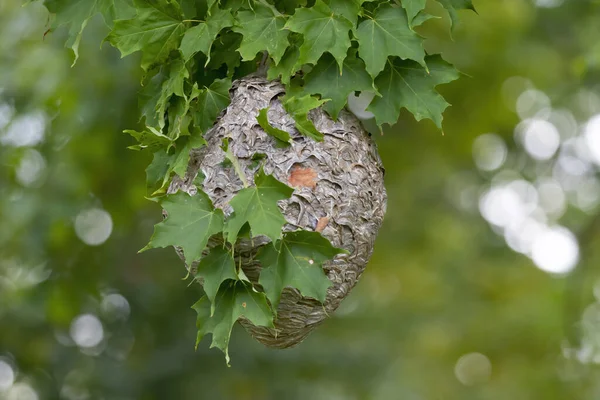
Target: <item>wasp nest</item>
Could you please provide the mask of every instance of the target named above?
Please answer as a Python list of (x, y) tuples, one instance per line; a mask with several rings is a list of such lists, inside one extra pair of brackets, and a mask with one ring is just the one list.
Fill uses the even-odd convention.
[[(290, 199), (279, 202), (280, 208), (287, 221), (283, 231), (302, 229), (321, 232), (334, 246), (348, 250), (350, 254), (342, 254), (324, 265), (324, 270), (333, 284), (328, 291), (326, 301), (322, 304), (314, 299), (302, 297), (296, 289), (284, 288), (278, 309), (274, 329), (256, 326), (244, 319), (239, 321), (258, 341), (270, 347), (287, 348), (300, 342), (329, 315), (337, 308), (357, 282), (372, 254), (374, 242), (386, 211), (386, 193), (384, 185), (384, 171), (375, 145), (354, 115), (343, 110), (337, 121), (333, 121), (322, 109), (311, 110), (309, 116), (318, 130), (324, 134), (324, 141), (317, 142), (298, 133), (293, 118), (286, 113), (279, 99), (284, 93), (284, 87), (278, 81), (268, 81), (260, 77), (252, 76), (235, 81), (230, 92), (232, 102), (205, 136), (208, 146), (192, 151), (187, 173), (184, 179), (175, 178), (169, 189), (170, 194), (180, 189), (194, 196), (197, 191), (193, 181), (201, 170), (205, 177), (202, 188), (212, 200), (215, 206), (223, 209), (226, 215), (233, 211), (228, 202), (244, 185), (233, 167), (225, 165), (225, 154), (221, 147), (224, 138), (228, 138), (230, 150), (237, 159), (247, 180), (251, 183), (257, 168), (256, 155), (263, 157), (264, 171), (295, 189)], [(270, 242), (265, 236), (249, 240), (240, 240), (235, 250), (237, 260), (250, 280), (257, 285), (261, 267), (255, 256), (259, 248)], [(289, 132), (293, 140), (290, 146), (282, 147), (260, 127), (256, 120), (259, 110), (268, 107), (268, 121), (275, 127)]]

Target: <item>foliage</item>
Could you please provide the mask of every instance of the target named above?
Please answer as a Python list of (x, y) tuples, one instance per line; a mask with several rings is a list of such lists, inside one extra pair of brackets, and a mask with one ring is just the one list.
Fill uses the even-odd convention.
[[(442, 114), (448, 104), (435, 90), (435, 86), (455, 80), (459, 74), (439, 56), (426, 56), (422, 38), (412, 29), (426, 19), (425, 2), (406, 1), (402, 2), (351, 0), (282, 1), (274, 0), (215, 1), (167, 0), (79, 0), (75, 2), (52, 0), (45, 3), (55, 17), (53, 27), (67, 25), (69, 33), (67, 44), (74, 52), (76, 61), (83, 28), (94, 15), (101, 14), (111, 30), (106, 40), (120, 51), (122, 57), (140, 52), (144, 89), (139, 98), (145, 125), (143, 132), (127, 130), (139, 143), (131, 149), (153, 151), (153, 160), (147, 170), (147, 185), (150, 196), (156, 196), (167, 213), (166, 220), (156, 225), (154, 234), (145, 249), (168, 246), (181, 247), (188, 265), (201, 260), (202, 279), (211, 308), (207, 321), (199, 321), (200, 332), (213, 334), (213, 343), (228, 355), (227, 345), (232, 323), (243, 314), (259, 325), (271, 320), (237, 310), (238, 289), (256, 299), (251, 283), (232, 273), (230, 260), (207, 248), (210, 237), (219, 235), (233, 254), (239, 231), (248, 223), (252, 237), (264, 235), (273, 243), (261, 256), (264, 269), (260, 279), (270, 302), (271, 312), (275, 314), (281, 292), (287, 286), (297, 287), (304, 295), (323, 301), (330, 283), (322, 270), (321, 264), (343, 251), (334, 248), (317, 232), (281, 233), (285, 222), (276, 202), (289, 198), (294, 191), (259, 169), (252, 187), (239, 175), (245, 186), (230, 202), (234, 212), (226, 218), (221, 210), (215, 209), (199, 183), (198, 195), (193, 197), (180, 193), (164, 196), (172, 175), (185, 175), (191, 149), (205, 145), (203, 137), (229, 102), (228, 92), (234, 79), (252, 73), (267, 73), (270, 78), (279, 77), (287, 87), (283, 103), (300, 133), (320, 142), (324, 138), (309, 118), (310, 110), (322, 106), (335, 120), (351, 94), (365, 91), (377, 94), (368, 109), (374, 114), (378, 125), (396, 123), (402, 107), (412, 112), (417, 120), (429, 118), (441, 129)], [(266, 109), (259, 112), (257, 122), (282, 145), (290, 141), (289, 134), (270, 126)], [(442, 1), (453, 19), (457, 9), (473, 8), (469, 1)], [(217, 302), (214, 293), (224, 286), (228, 301)], [(235, 168), (237, 163), (224, 142), (225, 157)], [(214, 310), (226, 321), (215, 322)], [(307, 254), (311, 254), (311, 265), (307, 264)], [(207, 317), (205, 312), (199, 312), (199, 318)]]
[(298, 288), (303, 296), (315, 298), (324, 303), (327, 289), (332, 285), (322, 269), (322, 263), (341, 253), (347, 253), (347, 251), (335, 248), (317, 232), (297, 231), (287, 233), (272, 245), (262, 249), (258, 257), (263, 267), (259, 282), (265, 288), (265, 292), (271, 303), (276, 307), (279, 302), (282, 290), (288, 286)]

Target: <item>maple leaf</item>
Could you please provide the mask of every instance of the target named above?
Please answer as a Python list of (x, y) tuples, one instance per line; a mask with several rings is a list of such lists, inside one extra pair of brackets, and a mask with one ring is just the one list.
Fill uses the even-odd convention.
[(303, 34), (304, 40), (303, 44), (299, 47), (299, 57), (297, 62), (300, 64), (315, 64), (324, 52), (328, 52), (334, 56), (341, 70), (343, 61), (346, 56), (347, 51), (351, 44), (349, 35), (349, 31), (353, 28), (352, 24), (349, 20), (342, 16), (334, 14), (330, 8), (321, 0), (317, 0), (314, 6), (309, 8), (298, 8), (294, 14), (288, 21), (285, 26), (288, 29)]
[(402, 0), (401, 2), (402, 6), (405, 10), (408, 18), (409, 23), (410, 23), (412, 27), (412, 23), (415, 18), (421, 11), (425, 9), (426, 4), (427, 0)]
[(223, 228), (223, 214), (222, 210), (214, 208), (211, 200), (204, 192), (198, 191), (197, 195), (191, 196), (184, 192), (178, 192), (164, 197), (160, 202), (161, 206), (166, 210), (168, 215), (165, 220), (155, 225), (154, 232), (149, 243), (142, 251), (153, 248), (172, 246), (179, 246), (183, 248), (185, 259), (188, 264), (200, 259), (210, 236), (221, 232)]
[(232, 252), (224, 247), (213, 247), (209, 253), (200, 260), (195, 277), (203, 279), (202, 285), (207, 297), (211, 303), (211, 317), (214, 313), (215, 309), (215, 298), (219, 288), (223, 282), (229, 279), (234, 280), (238, 278)]
[(136, 150), (149, 149), (154, 151), (157, 148), (164, 147), (168, 147), (172, 142), (171, 138), (165, 135), (156, 128), (147, 126), (143, 131), (127, 130), (123, 132), (129, 134), (138, 141), (138, 144), (127, 147), (132, 150)]
[(239, 231), (245, 223), (249, 223), (251, 230), (253, 236), (264, 235), (275, 241), (281, 237), (282, 228), (286, 221), (277, 204), (278, 200), (283, 200), (289, 198), (294, 190), (272, 176), (265, 174), (261, 167), (254, 177), (254, 186), (245, 188), (241, 190), (230, 200), (230, 204), (235, 212), (227, 218), (225, 229), (229, 243), (235, 244)]
[(241, 43), (243, 36), (237, 33), (231, 31), (227, 31), (221, 33), (214, 42), (212, 47), (210, 59), (209, 63), (207, 64), (207, 68), (218, 69), (224, 64), (227, 66), (228, 76), (232, 76), (236, 68), (240, 66), (241, 60), (241, 56), (237, 50)]
[(212, 127), (220, 112), (230, 104), (229, 90), (232, 84), (230, 77), (224, 79), (217, 79), (208, 87), (201, 89), (194, 87), (193, 91), (192, 98), (197, 100), (190, 106), (193, 112), (194, 124), (203, 133)]
[(400, 109), (404, 107), (413, 114), (417, 121), (426, 118), (431, 119), (441, 130), (442, 113), (449, 105), (435, 89), (437, 85), (450, 82), (459, 78), (459, 73), (449, 64), (437, 56), (427, 56), (427, 63), (429, 67), (429, 73), (418, 64), (412, 61), (406, 61), (395, 58), (389, 61), (383, 73), (376, 78), (375, 83), (383, 97), (375, 97), (367, 109), (373, 113), (379, 126), (385, 123), (394, 124), (399, 118)]
[(476, 12), (476, 11), (473, 5), (472, 0), (437, 0), (447, 11), (450, 17), (451, 21), (451, 26), (453, 30), (457, 25), (459, 21), (458, 10), (465, 9), (471, 10)]
[(410, 28), (406, 13), (402, 8), (387, 5), (383, 5), (377, 8), (373, 17), (360, 23), (356, 33), (359, 44), (359, 55), (365, 62), (367, 71), (374, 79), (382, 71), (389, 56), (398, 56), (404, 59), (414, 60), (423, 66), (427, 65), (424, 60), (425, 54), (421, 38)]
[(332, 282), (328, 279), (322, 267), (323, 262), (333, 259), (338, 254), (347, 253), (345, 250), (333, 247), (329, 241), (318, 232), (302, 231), (286, 232), (282, 239), (261, 249), (257, 257), (262, 266), (259, 281), (274, 309), (278, 306), (282, 290), (286, 287), (293, 287), (299, 290), (303, 296), (314, 298), (321, 302), (325, 301), (328, 287), (332, 286)]
[(276, 0), (277, 7), (281, 10), (287, 14), (293, 14), (296, 8), (306, 6), (308, 2), (307, 0)]
[(183, 20), (183, 15), (179, 6), (175, 2), (143, 0), (135, 0), (137, 14), (134, 18), (115, 21), (113, 29), (107, 38), (111, 44), (120, 50), (122, 57), (138, 51), (142, 52), (141, 68), (146, 71), (166, 61), (171, 51), (177, 49), (182, 35), (185, 30), (186, 24)]
[[(273, 315), (264, 294), (257, 292), (247, 280), (227, 280), (220, 286), (213, 305), (205, 295), (191, 307), (197, 312), (197, 320), (196, 324), (198, 330), (196, 342), (196, 348), (204, 336), (208, 333), (212, 334), (211, 348), (216, 347), (224, 352), (228, 366), (230, 360), (228, 346), (233, 326), (240, 317), (244, 317), (257, 326), (273, 327)], [(215, 312), (210, 312), (213, 307)]]
[(74, 57), (73, 66), (79, 58), (79, 46), (82, 34), (88, 22), (95, 14), (99, 13), (108, 14), (113, 7), (113, 0), (46, 0), (44, 4), (50, 12), (56, 15), (51, 28), (54, 29), (64, 25), (68, 27), (68, 39), (65, 46), (73, 51)]
[(173, 154), (172, 163), (170, 164), (169, 175), (171, 171), (183, 178), (187, 171), (191, 150), (205, 146), (206, 142), (202, 136), (198, 134), (195, 135), (189, 136), (183, 138), (177, 142), (178, 146)]
[(161, 149), (153, 153), (153, 159), (146, 169), (146, 186), (147, 190), (151, 196), (160, 191), (167, 185), (170, 177), (170, 170), (172, 162), (172, 157), (165, 149)]
[(341, 75), (337, 67), (336, 61), (332, 56), (325, 54), (319, 61), (315, 67), (306, 75), (304, 88), (307, 93), (314, 94), (320, 94), (322, 98), (331, 100), (324, 104), (323, 108), (336, 120), (341, 109), (346, 105), (347, 101), (348, 95), (356, 91), (375, 91), (372, 77), (366, 72), (364, 62), (354, 54), (350, 54), (344, 61)]
[(344, 17), (355, 25), (356, 25), (362, 4), (366, 0), (324, 0), (325, 4), (327, 4), (333, 13)]
[(184, 81), (189, 78), (189, 73), (183, 61), (179, 59), (172, 62), (169, 66), (169, 72), (166, 79), (163, 81), (159, 97), (156, 102), (155, 107), (155, 111), (157, 115), (157, 121), (160, 129), (164, 128), (165, 124), (164, 119), (165, 110), (167, 107), (169, 99), (174, 95), (184, 98), (187, 102), (187, 97), (184, 92)]
[(296, 45), (292, 45), (287, 48), (281, 60), (277, 65), (271, 64), (267, 72), (267, 77), (270, 81), (279, 78), (280, 78), (281, 82), (286, 85), (290, 83), (291, 78), (298, 69), (297, 65), (298, 59), (300, 55), (299, 47)]
[(258, 52), (266, 50), (275, 62), (275, 65), (279, 63), (288, 45), (288, 38), (289, 31), (283, 29), (285, 22), (284, 16), (277, 11), (274, 7), (260, 3), (255, 3), (253, 11), (239, 11), (237, 14), (237, 23), (233, 30), (243, 35), (243, 39), (238, 50), (244, 60), (253, 60)]
[(184, 137), (177, 141), (175, 150), (170, 152), (164, 148), (154, 152), (152, 161), (146, 169), (147, 182), (147, 188), (150, 192), (150, 196), (154, 196), (165, 193), (166, 189), (173, 172), (181, 177), (184, 177), (188, 167), (190, 152), (192, 149), (204, 146), (206, 142), (201, 135), (193, 135)]
[(329, 99), (318, 99), (308, 94), (301, 96), (296, 96), (293, 92), (289, 92), (283, 99), (283, 105), (286, 110), (293, 118), (295, 122), (295, 126), (300, 133), (318, 142), (323, 141), (324, 135), (317, 130), (313, 123), (308, 117), (309, 111), (318, 107), (324, 103)]
[(269, 108), (264, 108), (259, 111), (259, 115), (255, 118), (263, 130), (268, 134), (274, 137), (278, 140), (284, 143), (289, 144), (291, 141), (291, 137), (289, 133), (283, 130), (274, 127), (269, 123), (268, 118), (268, 114)]
[(207, 64), (210, 59), (210, 49), (216, 37), (223, 28), (233, 26), (235, 21), (230, 11), (226, 10), (217, 9), (207, 16), (205, 21), (187, 30), (182, 39), (179, 49), (186, 61), (192, 58), (197, 52), (201, 52), (207, 56)]
[(440, 17), (429, 14), (423, 11), (419, 12), (416, 17), (412, 20), (411, 25), (413, 28), (421, 25), (425, 22), (431, 19), (438, 19), (442, 17)]

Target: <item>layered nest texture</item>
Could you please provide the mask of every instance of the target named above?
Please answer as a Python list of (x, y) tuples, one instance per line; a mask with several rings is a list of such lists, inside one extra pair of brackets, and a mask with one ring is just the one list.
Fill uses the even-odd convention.
[[(195, 196), (197, 191), (194, 181), (200, 170), (204, 175), (203, 188), (216, 206), (223, 209), (227, 216), (233, 211), (228, 203), (236, 193), (244, 187), (239, 175), (232, 166), (225, 163), (225, 153), (221, 147), (224, 138), (228, 138), (230, 148), (250, 184), (258, 168), (255, 155), (261, 155), (265, 172), (295, 189), (290, 199), (278, 202), (287, 223), (283, 231), (302, 229), (321, 232), (334, 246), (348, 250), (349, 254), (341, 254), (323, 266), (333, 285), (329, 288), (324, 305), (312, 298), (305, 298), (294, 288), (284, 288), (278, 309), (274, 329), (255, 326), (247, 320), (240, 320), (241, 324), (260, 342), (270, 347), (287, 348), (300, 342), (329, 315), (334, 312), (357, 282), (371, 257), (376, 236), (385, 214), (387, 197), (384, 185), (384, 171), (375, 144), (354, 115), (343, 109), (337, 121), (333, 121), (322, 109), (312, 110), (309, 115), (316, 128), (324, 134), (324, 141), (318, 142), (300, 134), (295, 128), (294, 120), (283, 108), (279, 98), (285, 93), (281, 83), (252, 75), (234, 82), (230, 92), (231, 102), (212, 128), (204, 135), (209, 145), (192, 151), (186, 175), (183, 179), (176, 177), (169, 187), (169, 194), (181, 190)], [(255, 256), (259, 248), (269, 243), (269, 238), (261, 236), (252, 240), (241, 239), (235, 248), (236, 258), (249, 278), (259, 289), (258, 280), (261, 267)], [(275, 127), (289, 132), (292, 137), (291, 146), (282, 147), (260, 127), (256, 119), (260, 109), (268, 108), (268, 121)]]

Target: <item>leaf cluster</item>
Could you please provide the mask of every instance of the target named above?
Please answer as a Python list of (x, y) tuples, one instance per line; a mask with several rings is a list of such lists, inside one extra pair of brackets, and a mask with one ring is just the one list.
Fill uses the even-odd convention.
[[(202, 283), (205, 294), (193, 307), (197, 312), (198, 343), (206, 333), (212, 333), (212, 347), (218, 347), (224, 352), (229, 363), (228, 344), (233, 325), (239, 318), (244, 317), (254, 324), (273, 328), (273, 318), (276, 313), (282, 291), (286, 287), (294, 287), (304, 295), (324, 302), (327, 291), (331, 284), (322, 267), (323, 263), (346, 251), (334, 247), (320, 233), (304, 230), (282, 233), (285, 220), (276, 202), (289, 198), (294, 190), (266, 173), (260, 166), (254, 178), (254, 184), (239, 191), (230, 202), (234, 212), (226, 217), (221, 209), (215, 208), (207, 195), (200, 190), (193, 197), (181, 191), (158, 199), (168, 216), (156, 226), (150, 242), (144, 249), (172, 246), (181, 248), (188, 265), (199, 262), (193, 277)], [(257, 291), (249, 280), (236, 260), (235, 245), (239, 240), (251, 239), (261, 235), (268, 237), (272, 241), (260, 249), (257, 256), (262, 266), (259, 281), (265, 293)], [(210, 239), (217, 245), (208, 246)]]
[[(426, 54), (422, 38), (414, 29), (432, 17), (426, 11), (426, 0), (47, 0), (45, 4), (53, 16), (52, 29), (65, 26), (68, 31), (67, 47), (71, 48), (77, 61), (82, 33), (91, 18), (99, 13), (111, 31), (105, 40), (120, 51), (122, 57), (138, 52), (144, 74), (139, 99), (142, 129), (126, 131), (137, 141), (131, 149), (151, 151), (154, 157), (146, 171), (149, 196), (160, 203), (169, 216), (158, 224), (147, 248), (174, 246), (182, 249), (188, 264), (200, 261), (196, 278), (202, 282), (206, 295), (194, 307), (198, 313), (198, 341), (206, 333), (213, 333), (213, 344), (227, 353), (230, 332), (235, 321), (243, 317), (258, 325), (271, 326), (283, 287), (293, 286), (304, 295), (324, 301), (329, 283), (321, 264), (341, 252), (318, 233), (305, 231), (282, 233), (285, 221), (276, 203), (290, 197), (293, 190), (259, 169), (250, 185), (240, 173), (245, 186), (230, 202), (234, 212), (226, 217), (221, 209), (216, 209), (198, 183), (198, 195), (192, 197), (184, 193), (164, 195), (173, 175), (185, 176), (191, 150), (205, 145), (204, 135), (229, 103), (229, 93), (233, 80), (254, 73), (266, 75), (268, 79), (279, 79), (287, 88), (282, 104), (293, 118), (300, 133), (317, 141), (324, 140), (310, 118), (310, 111), (321, 106), (335, 120), (346, 105), (349, 94), (371, 91), (375, 95), (366, 110), (373, 112), (377, 125), (395, 124), (403, 107), (418, 119), (430, 119), (441, 129), (443, 112), (449, 105), (436, 90), (436, 86), (458, 79), (458, 72), (439, 56)], [(251, 238), (262, 234), (272, 240), (257, 256), (263, 267), (259, 282), (265, 292), (258, 292), (236, 263), (235, 245), (246, 233)], [(266, 108), (257, 114), (257, 123), (283, 147), (291, 141), (289, 133), (270, 125)], [(454, 25), (457, 20), (457, 10), (473, 8), (471, 0), (437, 0), (447, 11)], [(224, 142), (223, 151), (232, 168), (236, 168), (236, 161)], [(209, 248), (211, 238), (220, 244)]]

